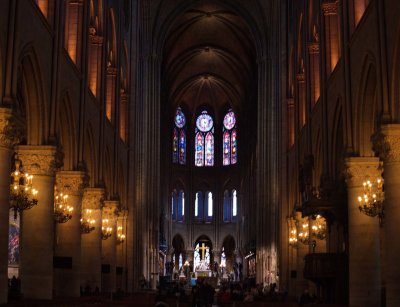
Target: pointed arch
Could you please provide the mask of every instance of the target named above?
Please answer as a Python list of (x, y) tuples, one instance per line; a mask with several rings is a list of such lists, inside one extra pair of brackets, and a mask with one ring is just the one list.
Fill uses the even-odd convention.
[[(30, 145), (40, 145), (44, 143), (49, 130), (48, 123), (48, 104), (47, 97), (44, 95), (43, 84), (39, 62), (34, 49), (32, 46), (28, 45), (23, 50), (20, 55), (19, 64), (21, 91), (20, 96), (24, 100), (19, 102), (24, 109), (26, 123), (27, 143)], [(13, 85), (16, 87), (19, 82), (17, 79), (17, 84)]]
[(372, 148), (371, 137), (378, 127), (378, 124), (381, 108), (378, 104), (377, 93), (377, 78), (376, 61), (374, 57), (371, 53), (368, 53), (365, 58), (362, 70), (357, 102), (356, 107), (356, 118), (357, 118), (355, 130), (355, 139), (356, 141), (355, 146), (356, 152), (365, 157), (374, 155)]
[(77, 134), (75, 124), (76, 122), (72, 111), (71, 100), (67, 91), (61, 95), (60, 106), (57, 117), (59, 119), (56, 121), (57, 125), (57, 135), (60, 139), (60, 143), (62, 147), (64, 155), (64, 162), (63, 166), (64, 170), (73, 170), (77, 163), (77, 150), (76, 146), (77, 142)]
[(112, 162), (109, 145), (108, 147), (107, 145), (105, 149), (104, 159), (103, 180), (105, 184), (106, 192), (106, 196), (107, 194), (110, 198), (113, 194), (113, 178), (114, 178), (112, 174)]
[(91, 187), (94, 187), (97, 179), (98, 174), (97, 165), (97, 155), (96, 155), (94, 138), (93, 129), (91, 123), (89, 122), (86, 127), (84, 146), (84, 154), (83, 152), (84, 161), (86, 165), (87, 171), (89, 178), (89, 182)]

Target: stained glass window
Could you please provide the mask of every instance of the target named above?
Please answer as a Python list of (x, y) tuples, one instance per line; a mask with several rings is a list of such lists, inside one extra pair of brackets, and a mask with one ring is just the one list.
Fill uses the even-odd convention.
[(180, 190), (179, 192), (177, 204), (177, 221), (179, 222), (183, 222), (184, 218), (184, 191)]
[(211, 116), (206, 112), (208, 111), (203, 111), (197, 118), (196, 122), (195, 135), (195, 165), (199, 167), (204, 166), (214, 166), (214, 135), (213, 120)]
[(234, 188), (232, 191), (225, 190), (224, 192), (223, 205), (223, 221), (224, 223), (228, 223), (235, 222), (237, 217), (237, 209), (238, 211), (237, 204), (237, 192)]
[(173, 163), (178, 163), (182, 165), (186, 164), (186, 130), (185, 132), (186, 126), (186, 119), (184, 114), (181, 109), (178, 107), (175, 114), (174, 122), (175, 126), (173, 130)]
[(195, 209), (194, 211), (195, 215), (195, 219), (198, 221), (202, 221), (203, 219), (203, 212), (204, 212), (203, 208), (204, 208), (203, 194), (201, 191), (197, 191), (195, 197)]
[(205, 201), (207, 205), (206, 208), (205, 221), (207, 222), (211, 222), (213, 217), (213, 197), (212, 192), (208, 192), (206, 193), (207, 197)]
[(236, 118), (235, 114), (231, 109), (225, 116), (223, 122), (223, 165), (232, 165), (237, 163), (237, 139)]
[(177, 220), (177, 216), (178, 216), (177, 212), (178, 202), (178, 196), (176, 191), (174, 190), (171, 195), (171, 210), (172, 220), (175, 221)]

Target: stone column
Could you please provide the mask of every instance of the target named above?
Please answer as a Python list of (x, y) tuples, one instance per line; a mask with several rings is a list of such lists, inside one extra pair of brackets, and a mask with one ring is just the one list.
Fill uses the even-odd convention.
[(0, 203), (4, 205), (0, 205), (0, 305), (7, 303), (8, 283), (7, 277), (8, 263), (8, 243), (9, 221), (9, 201), (10, 181), (12, 146), (18, 142), (17, 132), (18, 130), (13, 122), (12, 111), (6, 108), (0, 108), (0, 177)]
[(84, 289), (88, 285), (93, 292), (97, 286), (100, 291), (101, 287), (101, 232), (102, 210), (104, 195), (104, 189), (100, 188), (85, 188), (82, 203), (82, 216), (84, 216), (84, 212), (87, 208), (92, 210), (92, 217), (95, 221), (95, 229), (91, 232), (87, 234), (82, 234), (81, 239), (81, 285)]
[(108, 218), (108, 227), (112, 227), (112, 232), (110, 237), (102, 241), (102, 265), (104, 269), (102, 272), (102, 293), (111, 293), (115, 292), (116, 288), (116, 253), (117, 249), (116, 244), (116, 226), (119, 203), (118, 201), (105, 201), (103, 209), (103, 220)]
[[(127, 228), (127, 222), (128, 210), (121, 210), (117, 219), (117, 252), (116, 256), (117, 270), (116, 283), (117, 289), (120, 289), (127, 292), (126, 282), (127, 274), (126, 252), (127, 234), (126, 230)], [(122, 227), (122, 229), (119, 233), (125, 235), (125, 239), (122, 241), (118, 239), (118, 231), (118, 227)]]
[(379, 158), (371, 157), (355, 157), (346, 159), (347, 175), (346, 181), (348, 190), (348, 222), (349, 244), (349, 305), (366, 307), (371, 306), (380, 306), (381, 275), (380, 262), (379, 220), (368, 216), (360, 212), (358, 208), (358, 196), (363, 196), (363, 183), (367, 177), (372, 181), (381, 176), (380, 165)]
[[(56, 183), (58, 191), (68, 195), (68, 205), (73, 206), (72, 219), (65, 223), (56, 224), (56, 240), (55, 255), (60, 262), (60, 266), (55, 265), (54, 278), (54, 289), (55, 296), (68, 297), (66, 296), (80, 297), (80, 273), (81, 251), (81, 230), (80, 226), (81, 212), (81, 206), (84, 188), (87, 183), (87, 178), (85, 173), (80, 171), (61, 171), (56, 174)], [(71, 267), (65, 267), (67, 261), (71, 261)]]
[(381, 128), (381, 137), (378, 141), (378, 148), (384, 161), (384, 183), (385, 197), (384, 208), (385, 212), (384, 223), (384, 234), (386, 242), (385, 254), (386, 266), (385, 283), (386, 281), (386, 303), (388, 307), (396, 306), (400, 306), (400, 268), (399, 264), (400, 254), (400, 239), (399, 235), (400, 213), (400, 131), (400, 125), (386, 125)]
[(24, 298), (41, 299), (51, 299), (53, 295), (53, 266), (54, 244), (54, 189), (55, 173), (57, 165), (57, 148), (53, 146), (36, 146), (22, 145), (15, 148), (18, 154), (18, 158), (21, 160), (24, 171), (33, 175), (33, 187), (38, 190), (38, 204), (31, 209), (23, 212), (21, 220), (21, 234), (20, 265), (21, 291)]

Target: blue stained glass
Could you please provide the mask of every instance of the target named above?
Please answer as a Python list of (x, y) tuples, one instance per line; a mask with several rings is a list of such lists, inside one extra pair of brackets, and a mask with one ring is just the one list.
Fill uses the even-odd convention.
[(230, 146), (231, 148), (230, 143), (230, 134), (227, 130), (223, 135), (223, 165), (230, 165)]
[(214, 137), (212, 133), (210, 131), (206, 136), (205, 155), (206, 155), (205, 160), (205, 165), (208, 166), (213, 166), (214, 164)]
[(179, 107), (176, 112), (175, 119), (175, 125), (179, 128), (183, 128), (186, 122), (186, 119), (184, 114)]
[(206, 113), (208, 112), (204, 111), (203, 112), (201, 115), (199, 115), (196, 121), (196, 125), (199, 131), (200, 130), (202, 132), (206, 132), (210, 131), (213, 126), (213, 121), (211, 116)]
[(231, 164), (236, 164), (237, 162), (237, 131), (235, 130), (234, 129), (231, 133)]
[(183, 165), (186, 163), (186, 138), (185, 131), (183, 130), (181, 130), (179, 140), (179, 163)]
[(203, 166), (204, 164), (204, 138), (203, 136), (200, 132), (196, 134), (195, 147), (195, 165), (198, 166)]
[(223, 123), (224, 123), (224, 127), (228, 130), (230, 130), (234, 127), (236, 123), (236, 119), (235, 115), (233, 111), (230, 111), (225, 115)]
[(176, 128), (174, 128), (173, 133), (173, 162), (176, 163), (178, 162), (178, 132)]

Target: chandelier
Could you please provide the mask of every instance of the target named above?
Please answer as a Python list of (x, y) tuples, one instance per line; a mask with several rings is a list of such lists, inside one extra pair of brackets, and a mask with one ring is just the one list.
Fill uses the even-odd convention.
[(102, 238), (103, 240), (107, 240), (112, 234), (112, 228), (113, 227), (109, 226), (109, 220), (107, 219), (103, 219), (102, 222)]
[(383, 203), (384, 199), (383, 184), (383, 180), (379, 178), (376, 181), (376, 183), (372, 183), (370, 180), (366, 180), (363, 184), (363, 189), (364, 191), (363, 196), (358, 196), (359, 208), (360, 212), (365, 214), (368, 216), (373, 217), (378, 216), (381, 223), (384, 214), (384, 210)]
[(15, 162), (15, 171), (11, 173), (12, 182), (10, 186), (10, 209), (14, 210), (14, 219), (18, 218), (17, 217), (17, 212), (21, 213), (22, 211), (30, 209), (39, 203), (36, 197), (39, 191), (32, 187), (33, 176), (23, 172), (20, 169), (20, 160), (16, 159)]
[(124, 233), (123, 235), (123, 228), (122, 226), (118, 226), (117, 229), (117, 244), (120, 244), (124, 242), (126, 237)]
[(309, 226), (308, 222), (303, 222), (301, 226), (301, 228), (298, 234), (298, 241), (299, 241), (303, 244), (308, 245), (309, 243)]
[(295, 219), (291, 218), (288, 219), (289, 235), (289, 245), (293, 247), (296, 247), (297, 245), (297, 240), (298, 242), (297, 235), (296, 223)]
[(54, 205), (54, 218), (57, 223), (65, 223), (71, 219), (72, 215), (73, 207), (68, 205), (68, 196), (67, 194), (59, 193), (55, 190)]
[(95, 220), (91, 218), (92, 212), (92, 210), (91, 209), (87, 209), (83, 212), (85, 213), (82, 217), (80, 221), (81, 223), (81, 233), (83, 234), (87, 234), (91, 232), (95, 229)]
[(326, 222), (324, 218), (319, 215), (316, 215), (311, 228), (312, 230), (312, 236), (315, 237), (320, 240), (324, 240), (326, 237)]

